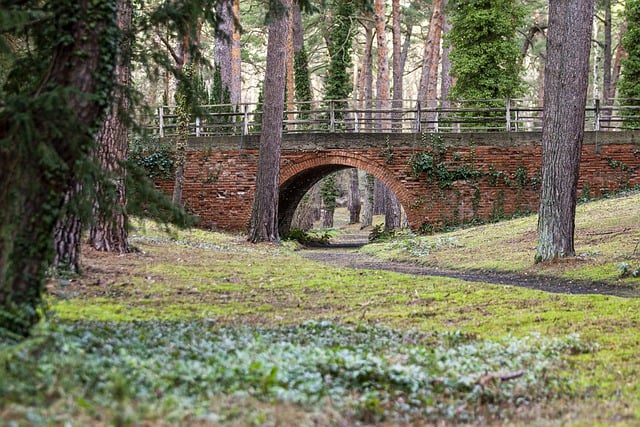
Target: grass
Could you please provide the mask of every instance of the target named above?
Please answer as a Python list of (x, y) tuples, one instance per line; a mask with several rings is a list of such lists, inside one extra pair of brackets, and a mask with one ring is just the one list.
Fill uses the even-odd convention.
[[(52, 279), (48, 287), (53, 318), (27, 343), (0, 345), (0, 418), (20, 425), (212, 425), (313, 425), (465, 423), (507, 425), (638, 425), (640, 421), (640, 360), (636, 357), (640, 342), (640, 300), (610, 296), (553, 294), (527, 289), (381, 271), (330, 267), (303, 258), (295, 245), (248, 245), (242, 236), (193, 230), (168, 232), (147, 222), (130, 235), (139, 252), (123, 256), (98, 253), (83, 247), (84, 276), (62, 280)], [(604, 281), (636, 287), (638, 278), (621, 278), (617, 264), (624, 261), (634, 269), (640, 262), (635, 253), (638, 236), (638, 195), (580, 205), (577, 218), (577, 252), (584, 254), (567, 262), (533, 265), (536, 217), (529, 217), (432, 236), (404, 236), (362, 249), (377, 256), (450, 268), (485, 269)], [(516, 372), (523, 369), (522, 378), (478, 386), (485, 374)], [(398, 372), (433, 372), (433, 379), (407, 389), (409, 380)], [(309, 382), (305, 378), (330, 367), (335, 366), (330, 382)], [(417, 361), (415, 354), (438, 354), (439, 365)], [(515, 355), (531, 355), (514, 365)]]

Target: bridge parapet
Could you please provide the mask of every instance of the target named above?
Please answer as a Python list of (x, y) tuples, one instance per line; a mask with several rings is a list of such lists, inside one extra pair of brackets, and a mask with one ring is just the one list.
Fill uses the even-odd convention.
[[(284, 112), (283, 133), (363, 133), (381, 132), (385, 133), (464, 132), (539, 132), (542, 127), (543, 110), (535, 100), (513, 99), (493, 100), (475, 100), (436, 102), (437, 107), (426, 108), (413, 99), (400, 101), (398, 107), (385, 110), (378, 110), (350, 100), (337, 100), (322, 102), (295, 103), (292, 110)], [(261, 107), (257, 104), (236, 104), (202, 105), (190, 125), (190, 135), (195, 136), (226, 135), (259, 135), (261, 131)], [(585, 130), (612, 131), (636, 128), (640, 115), (638, 100), (619, 101), (611, 106), (603, 106), (597, 99), (586, 109)], [(148, 133), (161, 138), (177, 135), (177, 115), (175, 106), (161, 106), (156, 108), (156, 114), (147, 118)], [(368, 105), (376, 105), (374, 100)]]
[[(282, 151), (305, 151), (366, 148), (389, 149), (412, 149), (419, 150), (427, 146), (429, 142), (424, 138), (430, 134), (404, 133), (391, 134), (387, 133), (339, 133), (329, 134), (309, 133), (284, 134), (281, 146)], [(486, 132), (464, 133), (447, 133), (441, 132), (436, 134), (445, 147), (486, 146), (504, 148), (530, 146), (541, 146), (541, 132)], [(221, 136), (211, 136), (189, 137), (187, 149), (193, 151), (218, 150), (259, 150), (259, 135), (236, 136), (228, 135)], [(604, 145), (615, 144), (640, 144), (640, 131), (605, 132), (589, 131), (585, 132), (583, 145), (593, 145), (593, 149), (597, 150)], [(173, 142), (173, 138), (166, 137), (159, 140), (160, 144), (169, 145)]]

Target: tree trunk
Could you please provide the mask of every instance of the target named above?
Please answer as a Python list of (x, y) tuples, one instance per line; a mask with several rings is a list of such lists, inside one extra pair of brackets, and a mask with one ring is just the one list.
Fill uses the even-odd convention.
[[(55, 253), (52, 265), (56, 271), (78, 274), (81, 272), (80, 265), (82, 222), (79, 213), (75, 212), (78, 200), (81, 196), (82, 190), (82, 185), (77, 183), (68, 189), (64, 197), (65, 214), (61, 217), (56, 226), (54, 233), (54, 241)], [(74, 197), (76, 201), (72, 203)]]
[(394, 193), (384, 184), (385, 211), (385, 231), (391, 231), (399, 228), (401, 223), (401, 210), (400, 205)]
[(287, 45), (289, 28), (289, 20), (288, 16), (291, 11), (291, 0), (275, 0), (272, 4), (269, 13), (269, 24), (267, 50), (267, 57), (264, 87), (264, 100), (262, 118), (262, 131), (260, 137), (260, 144), (254, 200), (249, 227), (248, 240), (254, 243), (263, 241), (272, 242), (279, 242), (278, 227), (279, 169), (280, 161), (280, 151), (282, 136), (282, 125), (283, 117)]
[(438, 68), (440, 57), (440, 48), (443, 23), (443, 13), (442, 15), (443, 0), (434, 0), (432, 12), (427, 38), (425, 42), (418, 98), (423, 108), (427, 110), (425, 117), (428, 129), (435, 127), (435, 113), (433, 110), (437, 105), (437, 94)]
[(381, 181), (375, 177), (374, 184), (373, 211), (373, 215), (381, 215), (385, 214), (385, 184)]
[(376, 130), (388, 129), (390, 127), (388, 117), (390, 88), (389, 85), (389, 66), (387, 50), (386, 30), (385, 23), (386, 18), (385, 11), (385, 4), (384, 0), (375, 0), (375, 20), (377, 39), (377, 78), (376, 82), (377, 100), (377, 113)]
[(542, 135), (542, 184), (538, 226), (539, 239), (536, 257), (536, 262), (546, 261), (562, 257), (575, 255), (574, 242), (575, 212), (581, 148), (584, 134), (584, 119), (588, 84), (591, 25), (595, 0), (577, 0), (573, 2), (550, 2), (545, 78), (544, 103), (545, 110)]
[(222, 84), (222, 89), (227, 89), (231, 95), (233, 74), (232, 65), (232, 48), (234, 28), (234, 19), (233, 0), (218, 0), (216, 3), (216, 11), (219, 21), (215, 33), (214, 58), (214, 64), (219, 67)]
[[(295, 115), (294, 111), (295, 105), (295, 87), (294, 80), (295, 82), (294, 53), (294, 15), (293, 10), (289, 14), (289, 28), (287, 41), (286, 64), (286, 87), (285, 91), (286, 97), (286, 102), (288, 113), (288, 120), (292, 123), (295, 119)], [(294, 125), (291, 123), (287, 126), (292, 131)], [(295, 9), (295, 6), (291, 7)]]
[[(130, 104), (126, 91), (131, 82), (131, 40), (128, 36), (120, 45), (119, 56), (115, 71), (115, 86), (111, 108), (97, 138), (98, 142), (97, 155), (102, 171), (110, 178), (113, 188), (105, 188), (104, 183), (98, 183), (96, 187), (97, 198), (94, 213), (94, 221), (89, 230), (89, 244), (94, 248), (101, 251), (124, 253), (129, 253), (127, 222), (126, 175), (124, 164), (128, 156), (128, 129), (122, 118), (130, 108)], [(132, 8), (131, 0), (119, 0), (118, 19), (119, 26), (126, 36), (131, 29)]]
[(47, 73), (40, 81), (37, 88), (10, 88), (0, 111), (0, 140), (4, 143), (0, 155), (0, 274), (0, 331), (27, 337), (31, 328), (40, 318), (45, 271), (53, 253), (52, 236), (62, 213), (65, 194), (78, 171), (78, 165), (87, 160), (94, 147), (93, 131), (100, 124), (112, 85), (112, 70), (115, 63), (115, 52), (100, 47), (118, 42), (114, 2), (107, 0), (96, 2), (80, 0), (76, 2), (56, 1), (49, 2), (57, 14), (41, 24), (47, 26), (43, 30), (56, 35), (57, 41), (46, 53)]
[(400, 0), (392, 0), (392, 41), (393, 51), (392, 55), (393, 79), (393, 92), (392, 96), (393, 100), (392, 104), (394, 111), (392, 119), (392, 127), (395, 129), (402, 129), (402, 114), (403, 82), (401, 32)]
[(611, 98), (616, 98), (617, 84), (619, 78), (621, 70), (621, 64), (624, 57), (625, 59), (627, 55), (622, 44), (622, 38), (627, 28), (627, 23), (625, 19), (620, 29), (620, 34), (618, 39), (618, 43), (616, 48), (612, 70), (610, 89)]
[[(441, 64), (441, 85), (440, 92), (441, 106), (444, 110), (450, 106), (449, 94), (453, 83), (451, 73), (451, 62), (449, 58), (449, 55), (451, 48), (447, 43), (442, 49)], [(442, 23), (443, 29), (443, 37), (447, 38), (446, 36), (451, 27), (448, 21), (446, 13), (442, 17), (443, 21)]]
[(372, 115), (370, 111), (372, 107), (372, 91), (373, 83), (372, 60), (373, 32), (368, 20), (365, 23), (365, 42), (360, 71), (360, 75), (358, 81), (360, 107), (366, 110), (362, 118), (365, 122), (361, 126), (362, 130), (369, 131), (373, 130), (372, 123)]
[(358, 169), (354, 168), (349, 171), (350, 178), (348, 206), (349, 214), (350, 212), (349, 224), (355, 224), (360, 222), (361, 202), (361, 197), (359, 187)]
[(294, 214), (291, 225), (291, 229), (298, 229), (306, 231), (312, 229), (315, 221), (319, 220), (321, 217), (321, 208), (320, 187), (317, 183), (306, 194), (301, 201)]
[(232, 9), (234, 18), (232, 24), (233, 26), (231, 52), (231, 77), (230, 96), (232, 104), (237, 106), (242, 101), (241, 96), (241, 66), (240, 25), (240, 7), (239, 0), (233, 0), (233, 5)]
[[(603, 6), (605, 10), (604, 29), (603, 63), (603, 88), (602, 97), (604, 105), (607, 106), (612, 105), (610, 97), (612, 99), (611, 90), (612, 62), (612, 31), (611, 0), (604, 0)], [(608, 114), (608, 110), (605, 110), (605, 114)]]
[(366, 173), (364, 183), (363, 206), (361, 220), (361, 229), (372, 225), (374, 204), (374, 183), (375, 179), (373, 175)]

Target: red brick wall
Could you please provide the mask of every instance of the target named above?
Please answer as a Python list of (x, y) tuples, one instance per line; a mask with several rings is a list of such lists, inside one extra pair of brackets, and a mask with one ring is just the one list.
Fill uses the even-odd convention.
[[(485, 173), (492, 167), (511, 180), (508, 185), (502, 178), (496, 185), (486, 174), (474, 180), (454, 182), (450, 189), (440, 189), (436, 183), (428, 183), (424, 174), (415, 179), (410, 164), (411, 155), (421, 150), (414, 148), (400, 147), (385, 151), (378, 148), (317, 150), (309, 151), (284, 149), (281, 158), (281, 183), (295, 178), (298, 173), (321, 165), (332, 164), (358, 168), (371, 173), (386, 183), (398, 197), (406, 211), (412, 228), (417, 229), (425, 224), (436, 226), (470, 220), (474, 217), (486, 219), (496, 215), (510, 216), (515, 213), (538, 210), (538, 187), (532, 185), (531, 178), (539, 178), (541, 151), (538, 145), (526, 144), (520, 146), (489, 145), (463, 146), (448, 149), (445, 162), (453, 168), (463, 163)], [(200, 227), (245, 231), (249, 219), (253, 200), (258, 152), (254, 149), (231, 149), (223, 150), (188, 151), (183, 192), (183, 200), (188, 209), (200, 218)], [(636, 168), (640, 167), (640, 160), (634, 143), (600, 145), (597, 152), (594, 144), (584, 144), (580, 173), (579, 193), (588, 188), (592, 197), (628, 185), (639, 185), (640, 181)], [(524, 187), (516, 183), (515, 176), (519, 168), (531, 179)], [(171, 191), (172, 182), (157, 183), (167, 192)], [(621, 170), (616, 161), (625, 166), (627, 170)], [(393, 161), (388, 163), (390, 151), (393, 155)]]

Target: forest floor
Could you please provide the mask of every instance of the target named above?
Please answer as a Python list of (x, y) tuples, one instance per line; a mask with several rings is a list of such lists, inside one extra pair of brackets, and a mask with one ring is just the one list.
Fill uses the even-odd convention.
[(640, 425), (640, 360), (637, 355), (640, 344), (640, 291), (638, 242), (640, 238), (639, 194), (580, 205), (576, 221), (576, 257), (553, 263), (534, 264), (536, 219), (528, 217), (425, 236), (402, 232), (384, 241), (365, 244), (368, 231), (344, 224), (346, 215), (338, 214), (332, 247), (305, 247), (290, 241), (274, 244), (249, 244), (244, 236), (198, 230), (169, 230), (148, 221), (139, 221), (129, 237), (137, 251), (123, 255), (102, 253), (83, 246), (83, 275), (52, 277), (48, 285), (53, 333), (38, 332), (29, 343), (0, 348), (0, 360), (12, 360), (12, 364), (0, 364), (0, 388), (8, 391), (0, 401), (0, 419), (35, 425), (52, 425), (47, 420), (75, 425), (305, 425), (538, 425)]

